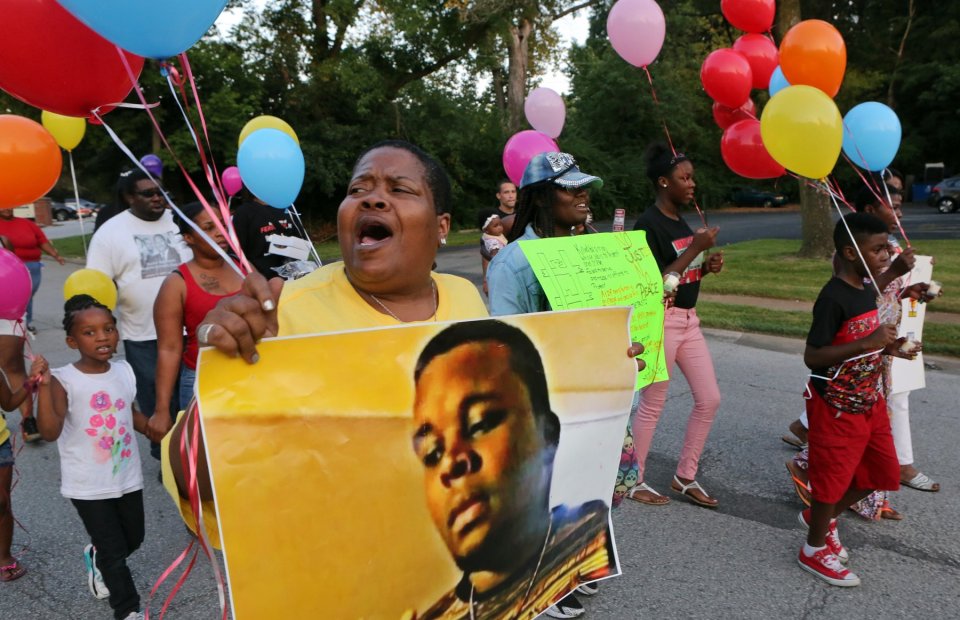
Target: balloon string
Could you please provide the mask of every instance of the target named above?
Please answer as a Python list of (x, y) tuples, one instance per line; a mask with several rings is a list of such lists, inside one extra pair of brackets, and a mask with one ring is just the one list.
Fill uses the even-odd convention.
[[(168, 205), (192, 228), (242, 277), (246, 275), (218, 245), (189, 218), (184, 215), (173, 203), (166, 191), (160, 185), (150, 171), (145, 168), (118, 136), (103, 120), (102, 116), (96, 110), (92, 113), (107, 130), (112, 139), (131, 160), (138, 167), (154, 182), (161, 191)], [(143, 104), (152, 123), (158, 135), (180, 169), (185, 179), (204, 208), (209, 214), (213, 211), (202, 192), (198, 188), (170, 145), (159, 124), (146, 102), (144, 95), (124, 53), (121, 48), (116, 47), (117, 51), (133, 85), (133, 89)], [(219, 218), (213, 217), (214, 224), (229, 242), (230, 237)], [(252, 270), (239, 248), (231, 248), (237, 253), (241, 260), (241, 264), (247, 272)]]
[[(881, 180), (875, 187), (872, 176), (867, 178), (858, 166), (844, 153), (843, 156), (848, 163), (857, 173), (865, 185), (882, 205), (890, 210), (898, 229), (908, 248), (911, 247), (911, 243), (893, 206), (889, 191), (889, 188), (881, 172)], [(882, 185), (885, 194), (881, 194), (879, 190)]]
[[(210, 167), (207, 162), (205, 152), (199, 141), (194, 128), (184, 107), (177, 98), (169, 71), (166, 76), (172, 97), (179, 109), (201, 159), (201, 165), (204, 171), (208, 183), (213, 191), (220, 214), (218, 217), (216, 210), (205, 201), (202, 197), (198, 196), (207, 213), (223, 235), (228, 239), (228, 243), (236, 255), (241, 259), (241, 264), (246, 260), (232, 224), (232, 220), (225, 206), (222, 191), (214, 182)], [(243, 266), (249, 270), (249, 263)]]
[[(647, 65), (642, 65), (642, 69), (647, 77), (656, 111), (662, 125), (668, 144), (674, 157), (677, 153), (663, 113), (662, 112), (661, 106), (652, 77)], [(702, 222), (704, 227), (708, 227), (707, 218), (694, 197), (693, 204)]]
[(294, 216), (294, 221), (301, 233), (309, 244), (313, 255), (316, 261), (318, 267), (322, 266), (323, 264), (314, 244), (309, 235), (303, 223), (299, 213), (295, 205), (292, 204), (289, 209)]
[[(157, 580), (151, 589), (146, 602), (144, 611), (146, 620), (150, 619), (150, 603), (160, 587), (163, 583), (180, 565), (186, 558), (196, 543), (195, 539), (192, 539), (185, 549), (165, 570)], [(189, 573), (193, 566), (193, 559), (185, 569), (184, 574)], [(167, 602), (171, 600), (177, 588), (168, 596)], [(161, 611), (161, 618), (162, 618), (166, 608), (165, 604)], [(194, 550), (194, 561), (198, 553)]]
[[(201, 160), (201, 165), (216, 200), (220, 215), (219, 219), (212, 208), (206, 211), (215, 222), (222, 222), (224, 226), (218, 227), (227, 239), (231, 248), (248, 271), (252, 270), (243, 253), (230, 216), (229, 210), (225, 203), (225, 193), (221, 185), (215, 166), (211, 171), (212, 153), (201, 106), (194, 86), (198, 114), (202, 122), (207, 140), (207, 146), (211, 154), (208, 162), (206, 151), (201, 145), (194, 127), (186, 111), (189, 107), (186, 91), (180, 86), (184, 101), (182, 106), (173, 87), (179, 76), (174, 67), (168, 65), (164, 70), (173, 100), (177, 103)], [(189, 79), (193, 85), (192, 73), (188, 72)], [(181, 55), (184, 60), (186, 55)]]
[[(212, 156), (213, 151), (201, 103), (192, 70), (186, 52), (180, 54), (181, 61), (188, 78), (197, 108), (200, 121), (203, 131), (207, 146), (211, 153), (210, 162), (213, 168), (214, 174), (213, 175), (221, 196), (226, 196), (227, 194), (222, 184), (221, 178), (215, 162)], [(224, 214), (225, 218), (229, 216), (229, 211)]]
[(167, 193), (159, 184), (155, 177), (142, 164), (117, 134), (103, 119), (97, 111), (93, 111), (94, 116), (107, 132), (110, 137), (122, 152), (127, 155), (131, 162), (147, 175), (161, 191), (165, 200), (170, 208), (198, 234), (213, 250), (217, 252), (236, 273), (243, 279), (246, 275), (230, 256), (199, 227), (174, 204)]
[(829, 196), (830, 196), (843, 224), (860, 259), (873, 286), (877, 292), (878, 296), (882, 298), (883, 296), (869, 267), (863, 256), (854, 236), (840, 209), (840, 207), (833, 192), (829, 190), (826, 181), (826, 177), (822, 180)]
[(68, 150), (68, 157), (70, 165), (71, 174), (75, 197), (77, 213), (80, 225), (82, 244), (84, 255), (86, 258), (87, 250), (87, 245), (84, 224), (84, 219), (81, 211), (81, 207), (73, 157), (72, 156), (72, 150)]

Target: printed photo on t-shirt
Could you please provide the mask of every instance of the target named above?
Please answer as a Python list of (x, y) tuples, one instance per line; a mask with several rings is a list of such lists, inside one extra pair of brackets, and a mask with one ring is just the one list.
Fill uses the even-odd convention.
[(138, 247), (141, 267), (141, 279), (147, 279), (157, 277), (163, 277), (171, 273), (183, 262), (177, 247), (176, 232), (169, 231), (162, 234), (134, 235), (134, 239)]
[[(700, 281), (702, 277), (702, 267), (704, 260), (704, 254), (702, 251), (690, 264), (681, 276), (680, 281), (681, 285), (690, 283)], [(686, 251), (693, 241), (693, 235), (679, 239), (673, 240), (672, 245), (678, 257)]]

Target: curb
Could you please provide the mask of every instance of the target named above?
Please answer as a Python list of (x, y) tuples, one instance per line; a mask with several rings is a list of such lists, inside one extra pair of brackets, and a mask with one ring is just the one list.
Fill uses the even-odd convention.
[[(780, 336), (719, 329), (706, 327), (701, 327), (704, 334), (713, 339), (742, 346), (802, 356), (805, 346), (803, 339)], [(954, 375), (960, 375), (960, 359), (936, 355), (924, 355), (924, 364), (927, 371), (938, 371)]]

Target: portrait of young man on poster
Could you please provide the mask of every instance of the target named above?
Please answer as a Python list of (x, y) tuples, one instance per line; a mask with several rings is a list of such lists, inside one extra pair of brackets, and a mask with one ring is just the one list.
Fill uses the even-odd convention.
[(574, 506), (551, 506), (551, 487), (561, 432), (560, 420), (551, 408), (547, 379), (540, 353), (527, 335), (518, 328), (495, 319), (453, 324), (431, 339), (419, 356), (415, 369), (415, 384), (413, 449), (422, 466), (426, 502), (433, 524), (462, 575), (459, 583), (427, 609), (406, 614), (415, 619), (533, 618), (582, 584), (617, 573), (616, 559), (608, 524), (608, 506), (600, 499)]

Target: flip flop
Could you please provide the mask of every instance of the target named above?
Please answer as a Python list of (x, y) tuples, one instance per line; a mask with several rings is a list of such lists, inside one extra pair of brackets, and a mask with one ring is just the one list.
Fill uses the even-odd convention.
[(795, 490), (800, 500), (807, 506), (811, 505), (812, 492), (808, 481), (804, 481), (801, 476), (807, 473), (801, 469), (792, 461), (787, 461), (785, 464), (795, 486)]
[(15, 560), (12, 564), (0, 567), (0, 582), (8, 582), (13, 581), (23, 576), (27, 572), (26, 569)]
[(687, 484), (682, 483), (675, 474), (670, 488), (675, 492), (685, 496), (693, 503), (702, 507), (714, 509), (718, 507), (719, 501), (707, 502), (696, 497), (689, 492), (692, 488), (698, 490), (707, 498), (712, 499), (702, 486), (695, 480)]
[(807, 447), (807, 443), (803, 442), (798, 438), (792, 435), (783, 435), (780, 439), (784, 442), (798, 450), (802, 450)]
[[(629, 491), (625, 496), (628, 498), (643, 504), (652, 505), (664, 505), (669, 503), (670, 499), (662, 495), (644, 482), (640, 482)], [(650, 500), (635, 496), (637, 491), (646, 491), (654, 495), (656, 497)]]
[(880, 518), (883, 519), (898, 521), (903, 520), (903, 515), (891, 507), (886, 501), (880, 510)]
[(940, 485), (925, 474), (919, 471), (918, 474), (909, 481), (900, 480), (902, 485), (918, 490), (928, 492), (938, 492), (940, 489)]

